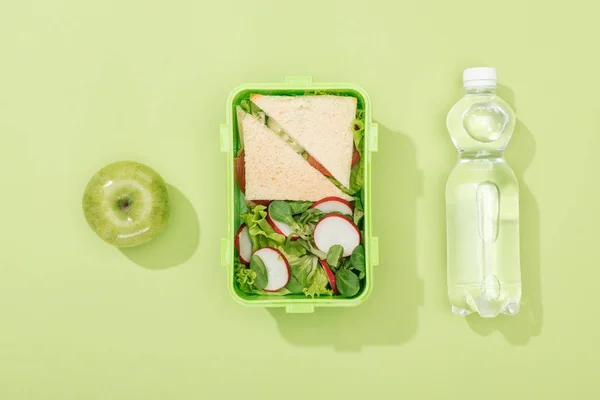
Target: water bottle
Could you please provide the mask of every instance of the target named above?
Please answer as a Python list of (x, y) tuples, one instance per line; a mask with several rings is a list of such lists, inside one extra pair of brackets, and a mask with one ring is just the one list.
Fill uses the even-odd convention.
[(464, 97), (455, 104), (447, 115), (447, 129), (459, 153), (459, 160), (449, 176), (446, 187), (447, 249), (447, 267), (448, 293), (453, 313), (462, 316), (476, 312), (484, 318), (496, 317), (499, 313), (511, 315), (518, 314), (521, 297), (521, 283), (519, 245), (519, 208), (518, 183), (515, 174), (505, 160), (503, 152), (513, 133), (516, 121), (514, 112), (507, 103), (496, 95), (496, 70), (492, 68), (472, 68), (464, 70), (463, 77)]

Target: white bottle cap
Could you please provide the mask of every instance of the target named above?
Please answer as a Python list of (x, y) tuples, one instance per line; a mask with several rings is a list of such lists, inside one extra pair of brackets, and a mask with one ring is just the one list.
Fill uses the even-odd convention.
[(496, 69), (491, 67), (476, 67), (474, 68), (469, 68), (464, 70), (463, 75), (463, 87), (468, 88), (481, 86), (482, 87), (496, 87), (496, 83), (497, 79)]

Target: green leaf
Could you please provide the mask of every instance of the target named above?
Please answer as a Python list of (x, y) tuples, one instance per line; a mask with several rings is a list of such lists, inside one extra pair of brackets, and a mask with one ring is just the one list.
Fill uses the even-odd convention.
[(338, 290), (342, 296), (347, 297), (351, 297), (357, 294), (360, 287), (359, 283), (359, 279), (352, 271), (345, 269), (340, 269), (336, 275), (336, 285)]
[(353, 218), (354, 220), (355, 225), (359, 226), (359, 224), (364, 216), (364, 212), (363, 207), (360, 196), (361, 192), (360, 192), (355, 195), (354, 216)]
[(311, 208), (307, 210), (301, 215), (295, 217), (296, 221), (295, 222), (296, 232), (304, 239), (308, 240), (312, 240), (314, 229), (316, 225), (323, 215), (323, 212), (320, 210)]
[(247, 113), (251, 113), (251, 103), (249, 99), (245, 99), (241, 101), (239, 105), (241, 109)]
[(274, 292), (269, 292), (262, 290), (257, 289), (254, 285), (254, 279), (256, 278), (256, 274), (252, 270), (242, 263), (238, 258), (236, 261), (235, 272), (235, 276), (240, 290), (248, 294), (252, 294), (264, 296), (283, 296), (291, 293), (288, 289), (284, 288)]
[(255, 255), (251, 257), (250, 268), (255, 275), (254, 286), (258, 289), (263, 289), (267, 286), (268, 282), (267, 270), (262, 259), (259, 256)]
[(355, 143), (360, 140), (363, 136), (357, 136), (357, 134), (359, 134), (364, 131), (364, 123), (361, 119), (357, 118), (353, 120), (352, 125), (352, 129), (354, 133), (354, 137)]
[(285, 242), (285, 236), (275, 232), (266, 219), (266, 207), (257, 205), (251, 208), (244, 214), (240, 215), (240, 217), (248, 227), (250, 236), (253, 246), (253, 251), (263, 247), (277, 247), (283, 245)]
[(236, 280), (241, 290), (247, 293), (253, 293), (254, 289), (254, 282), (256, 275), (252, 270), (248, 268), (238, 260), (236, 264)]
[(244, 99), (239, 104), (240, 108), (246, 112), (252, 115), (257, 118), (262, 122), (265, 123), (266, 118), (266, 114), (254, 103), (248, 99)]
[(295, 201), (289, 201), (291, 202), (287, 202), (291, 209), (291, 213), (294, 215), (299, 214), (301, 214), (308, 210), (312, 206), (313, 202)]
[(354, 144), (357, 150), (362, 157), (362, 153), (363, 155), (362, 141), (364, 137), (364, 122), (359, 119), (355, 119), (352, 124), (353, 130), (353, 138)]
[(359, 279), (363, 278), (366, 272), (365, 253), (363, 245), (358, 245), (353, 251), (350, 258), (350, 263), (355, 270), (359, 271)]
[(364, 121), (363, 123), (364, 114), (364, 110), (357, 110), (357, 117), (352, 124), (354, 145), (360, 155), (360, 159), (357, 165), (351, 170), (350, 185), (349, 191), (354, 195), (363, 188), (364, 184)]
[(283, 251), (286, 255), (289, 262), (290, 257), (300, 257), (306, 255), (307, 251), (297, 240), (293, 240), (291, 235), (286, 238), (285, 246), (283, 247)]
[(277, 221), (289, 224), (294, 224), (295, 222), (292, 215), (292, 210), (290, 206), (287, 202), (278, 200), (270, 203), (269, 208), (269, 214), (271, 218)]
[(324, 214), (321, 210), (314, 208), (310, 208), (303, 213), (298, 220), (299, 225), (313, 224), (317, 225), (316, 224), (321, 218)]
[(349, 188), (346, 188), (333, 177), (327, 177), (329, 181), (333, 184), (344, 193), (354, 197), (364, 186), (364, 158), (362, 155), (358, 163), (351, 171)]
[(329, 282), (329, 281), (323, 268), (316, 268), (312, 277), (310, 285), (303, 290), (306, 295), (312, 297), (323, 295), (331, 295), (333, 294), (332, 290), (326, 288)]
[(344, 250), (343, 246), (342, 246), (338, 244), (331, 246), (327, 254), (326, 259), (327, 264), (331, 267), (336, 268), (339, 266), (340, 260), (342, 257)]
[(312, 273), (315, 266), (312, 259), (315, 257), (309, 255), (299, 259), (295, 262), (290, 264), (290, 270), (291, 272), (290, 281), (286, 287), (290, 292), (295, 293), (303, 293), (303, 290), (307, 285), (309, 274), (312, 278)]
[(304, 292), (303, 291), (304, 285), (302, 281), (303, 277), (300, 270), (298, 269), (291, 268), (291, 274), (290, 279), (286, 287), (292, 294), (296, 294)]
[(361, 155), (361, 158), (357, 165), (351, 170), (350, 183), (350, 191), (353, 195), (363, 188), (364, 184), (364, 159)]
[(309, 252), (321, 259), (326, 259), (327, 255), (327, 254), (322, 251), (318, 250), (315, 246), (313, 246), (312, 242), (304, 239), (298, 239), (297, 242), (302, 246)]
[(319, 268), (318, 264), (318, 260), (315, 256), (307, 255), (293, 262), (290, 262), (290, 266), (291, 274), (290, 281), (286, 287), (289, 290), (293, 293), (303, 293), (305, 289), (312, 284), (315, 272)]

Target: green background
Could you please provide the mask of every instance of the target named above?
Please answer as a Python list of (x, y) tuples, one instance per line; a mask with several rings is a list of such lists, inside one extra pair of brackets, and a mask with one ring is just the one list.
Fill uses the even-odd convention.
[[(412, 399), (597, 398), (600, 321), (594, 296), (600, 282), (598, 165), (593, 155), (600, 146), (600, 118), (597, 1), (552, 1), (296, 1), (20, 1), (0, 1), (0, 399), (248, 399), (395, 398)], [(225, 121), (225, 101), (230, 89), (243, 82), (282, 81), (286, 75), (312, 75), (315, 81), (345, 81), (360, 84), (371, 93), (375, 119), (380, 125), (380, 149), (373, 159), (373, 231), (380, 238), (381, 262), (376, 269), (374, 293), (364, 305), (354, 309), (319, 309), (314, 315), (287, 315), (281, 310), (247, 309), (235, 303), (226, 291), (225, 270), (219, 267), (219, 241), (226, 231), (225, 155), (219, 152), (219, 124)], [(485, 320), (451, 316), (446, 294), (444, 183), (457, 157), (445, 128), (445, 114), (461, 94), (461, 70), (478, 64), (498, 67), (502, 95), (516, 110), (520, 122), (506, 155), (521, 183), (523, 307), (519, 316)], [(87, 227), (79, 202), (88, 179), (99, 167), (122, 158), (145, 162), (161, 173), (171, 186), (174, 207), (170, 228), (151, 245), (122, 252), (105, 244)]]

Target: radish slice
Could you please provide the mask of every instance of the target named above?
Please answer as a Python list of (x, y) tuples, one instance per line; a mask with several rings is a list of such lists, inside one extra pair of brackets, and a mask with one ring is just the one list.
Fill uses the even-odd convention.
[[(276, 232), (287, 237), (295, 231), (291, 228), (291, 226), (285, 223), (277, 221), (272, 218), (271, 219), (270, 213), (267, 213), (267, 217), (266, 218), (268, 222), (273, 228)], [(297, 239), (297, 235), (293, 235), (292, 239)]]
[(268, 284), (264, 289), (265, 291), (274, 292), (284, 287), (288, 284), (290, 277), (290, 270), (288, 262), (284, 255), (277, 249), (270, 247), (266, 247), (257, 250), (254, 254), (261, 258), (267, 271)]
[(338, 292), (336, 284), (336, 278), (334, 274), (325, 260), (319, 260), (320, 263), (324, 269), (328, 279), (330, 283), (330, 285), (334, 293), (334, 294), (338, 294)]
[(252, 243), (250, 237), (248, 228), (246, 224), (242, 224), (239, 229), (235, 237), (235, 245), (237, 249), (240, 259), (244, 264), (248, 265), (252, 254)]
[(332, 196), (320, 200), (313, 204), (311, 208), (315, 208), (320, 210), (325, 213), (339, 212), (346, 215), (353, 215), (352, 207), (349, 202), (343, 199), (336, 197)]
[(357, 226), (347, 217), (337, 214), (330, 214), (320, 220), (315, 227), (314, 232), (314, 239), (316, 247), (326, 254), (332, 246), (337, 244), (342, 246), (344, 250), (343, 257), (347, 257), (351, 255), (353, 251), (360, 243), (360, 232)]

